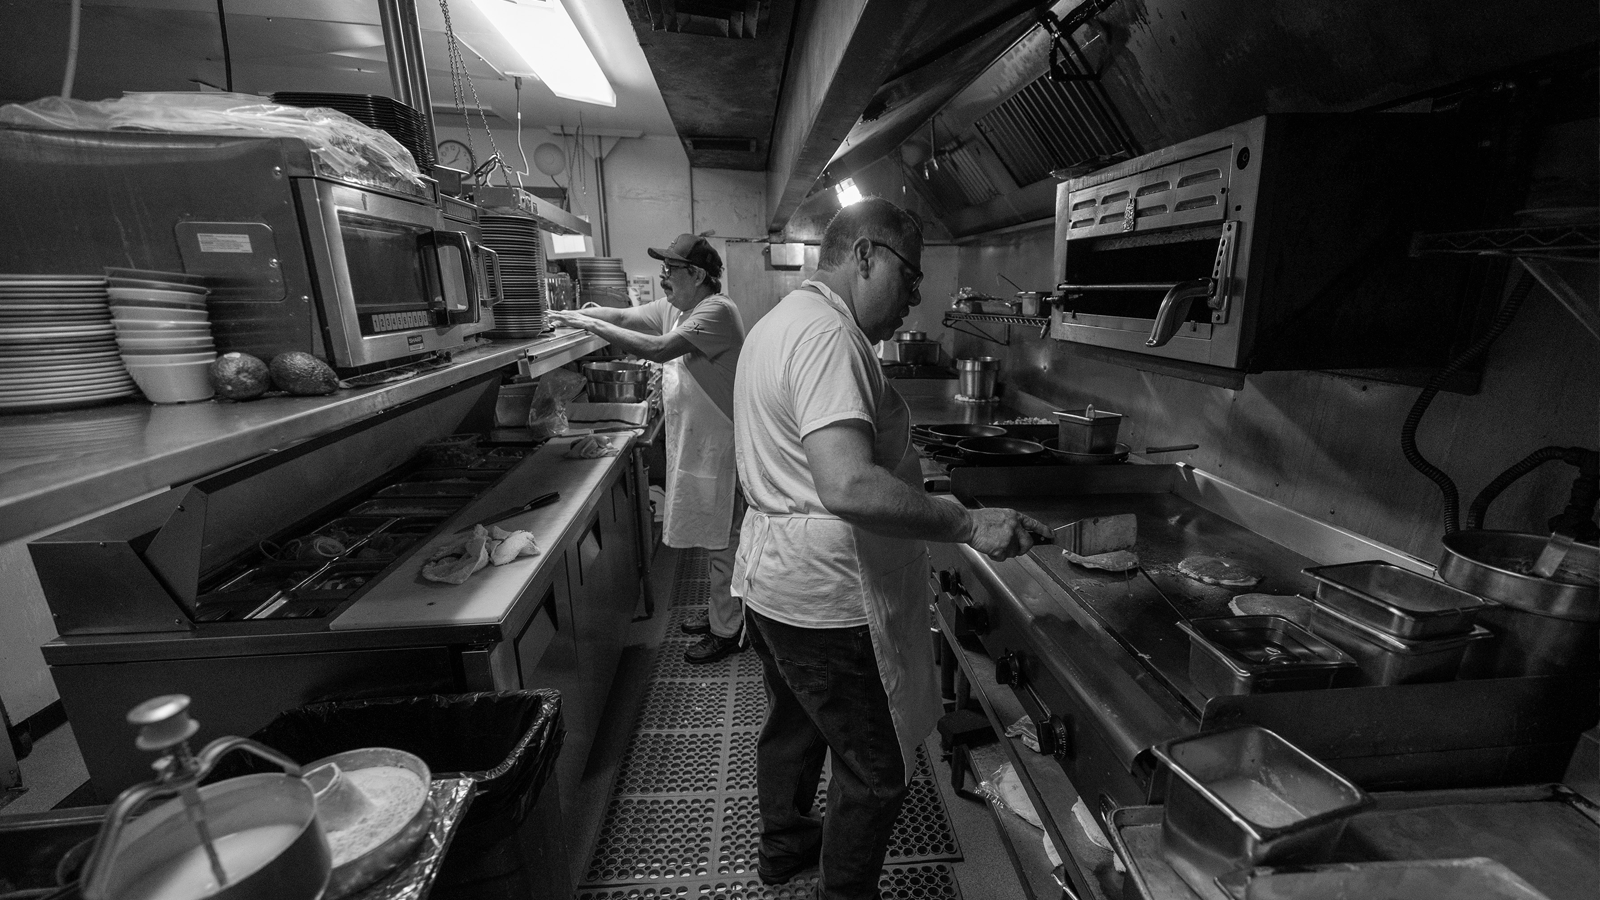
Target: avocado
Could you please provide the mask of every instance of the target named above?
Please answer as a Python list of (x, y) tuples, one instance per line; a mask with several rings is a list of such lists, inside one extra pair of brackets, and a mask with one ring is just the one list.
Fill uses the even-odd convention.
[(269, 367), (272, 380), (276, 387), (292, 394), (312, 396), (333, 393), (338, 387), (338, 379), (335, 373), (325, 362), (310, 354), (300, 351), (288, 351), (274, 356)]
[(242, 352), (229, 352), (216, 357), (209, 369), (209, 376), (216, 395), (228, 400), (248, 400), (257, 398), (266, 392), (270, 384), (268, 364), (256, 357)]

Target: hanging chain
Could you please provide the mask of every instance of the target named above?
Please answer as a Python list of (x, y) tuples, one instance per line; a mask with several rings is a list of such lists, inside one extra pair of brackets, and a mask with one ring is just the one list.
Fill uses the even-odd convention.
[(511, 183), (507, 168), (499, 152), (485, 114), (454, 32), (447, 0), (439, 0), (440, 8), (444, 18), (447, 49), (454, 104), (467, 122), (466, 134), (469, 151), (475, 160), (476, 154), (472, 147), (472, 132), (469, 112), (466, 107), (466, 99), (461, 83), (464, 78), (474, 105), (478, 111), (480, 122), (491, 146), (491, 161), (501, 172), (503, 182), (509, 187)]

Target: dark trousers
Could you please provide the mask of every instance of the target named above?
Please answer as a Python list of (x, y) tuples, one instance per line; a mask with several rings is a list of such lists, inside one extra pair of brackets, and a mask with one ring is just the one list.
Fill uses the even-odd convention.
[[(867, 627), (819, 629), (799, 628), (775, 621), (747, 608), (747, 633), (763, 665), (768, 711), (757, 745), (757, 782), (762, 828), (760, 851), (769, 867), (783, 868), (821, 844), (821, 896), (825, 900), (868, 900), (878, 897), (878, 882), (890, 836), (908, 788), (901, 753)], [(833, 754), (826, 815), (821, 822), (810, 815), (827, 750)]]

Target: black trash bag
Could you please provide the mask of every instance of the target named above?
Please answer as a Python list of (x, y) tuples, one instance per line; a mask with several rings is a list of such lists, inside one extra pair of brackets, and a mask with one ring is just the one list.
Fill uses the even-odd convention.
[[(250, 737), (304, 764), (338, 752), (370, 747), (386, 747), (411, 753), (424, 760), (435, 777), (448, 775), (473, 779), (477, 792), (451, 846), (472, 847), (496, 842), (523, 823), (553, 769), (564, 738), (559, 691), (544, 689), (321, 702), (283, 713)], [(230, 754), (213, 774), (212, 780), (273, 769), (270, 764), (247, 754)]]

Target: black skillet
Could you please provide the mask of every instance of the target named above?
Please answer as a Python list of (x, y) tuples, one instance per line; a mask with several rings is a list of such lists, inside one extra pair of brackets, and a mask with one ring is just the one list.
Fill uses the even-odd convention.
[(940, 461), (964, 463), (969, 465), (992, 466), (1012, 466), (1036, 464), (1045, 458), (1045, 449), (1040, 443), (1007, 437), (976, 437), (962, 440), (954, 445), (942, 444), (936, 445), (930, 444), (928, 448)]
[(1005, 437), (1007, 432), (1003, 427), (993, 425), (956, 423), (930, 426), (913, 426), (913, 431), (940, 443), (952, 443), (971, 438), (992, 437)]

